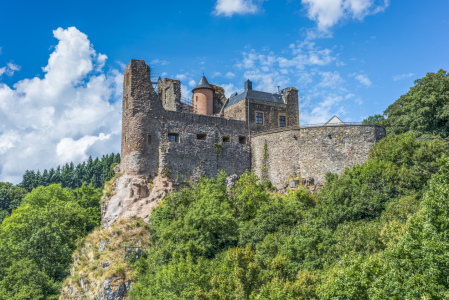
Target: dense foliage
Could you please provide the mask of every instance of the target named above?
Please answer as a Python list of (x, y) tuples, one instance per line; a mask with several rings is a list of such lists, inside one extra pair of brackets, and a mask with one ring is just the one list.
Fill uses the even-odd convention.
[(72, 259), (72, 254), (79, 240), (100, 223), (100, 207), (101, 189), (97, 188), (114, 175), (112, 167), (121, 160), (119, 154), (104, 155), (101, 160), (89, 158), (87, 162), (74, 167), (73, 163), (49, 171), (39, 172), (27, 171), (24, 175), (22, 184), (16, 185), (0, 182), (0, 299), (58, 299), (62, 280), (69, 274), (68, 269)]
[(112, 153), (109, 155), (104, 155), (101, 159), (89, 157), (88, 161), (77, 165), (76, 166), (72, 163), (57, 167), (56, 169), (51, 168), (48, 172), (46, 168), (42, 173), (27, 170), (23, 176), (23, 179), (20, 186), (29, 191), (39, 186), (47, 186), (51, 184), (60, 184), (64, 187), (72, 188), (73, 189), (81, 187), (84, 182), (89, 183), (96, 188), (102, 188), (105, 182), (114, 176), (111, 166), (120, 163), (120, 155)]
[(429, 73), (424, 77), (415, 81), (415, 85), (410, 88), (409, 92), (403, 95), (386, 109), (384, 113), (387, 117), (381, 124), (386, 128), (388, 133), (400, 134), (410, 131), (414, 133), (418, 137), (430, 137), (447, 138), (449, 135), (449, 75), (445, 70), (440, 70), (436, 73)]
[(147, 257), (134, 263), (141, 273), (139, 280), (131, 292), (131, 299), (383, 299), (391, 297), (397, 299), (440, 299), (448, 295), (447, 266), (449, 217), (448, 213), (449, 163), (447, 142), (436, 140), (430, 142), (416, 140), (413, 133), (398, 136), (390, 135), (374, 147), (367, 162), (346, 170), (342, 175), (328, 174), (328, 183), (318, 194), (312, 195), (304, 189), (290, 190), (284, 196), (267, 190), (252, 173), (244, 173), (230, 194), (226, 189), (225, 175), (221, 174), (215, 179), (203, 179), (191, 189), (183, 189), (166, 197), (150, 217), (152, 246), (148, 250)]
[(20, 204), (23, 198), (27, 194), (26, 190), (18, 186), (14, 185), (10, 183), (6, 183), (0, 182), (0, 224), (2, 220), (11, 214), (12, 210), (16, 209)]
[(64, 189), (59, 185), (54, 184), (46, 187), (38, 187), (25, 196), (20, 206), (12, 212), (11, 216), (7, 217), (0, 226), (0, 299), (57, 299), (60, 292), (60, 283), (69, 273), (68, 268), (72, 259), (72, 254), (78, 240), (100, 223), (99, 203), (101, 192), (90, 185), (85, 184), (76, 190)]
[(55, 170), (53, 167), (50, 171), (44, 170), (42, 174), (38, 171), (36, 172), (27, 170), (23, 176), (23, 180), (20, 184), (16, 185), (9, 183), (0, 182), (0, 223), (2, 223), (3, 219), (10, 215), (12, 211), (18, 207), (27, 193), (40, 186), (47, 186), (51, 184), (60, 184), (64, 187), (75, 189), (80, 187), (85, 183), (89, 183), (95, 188), (102, 188), (107, 180), (108, 181), (115, 175), (113, 170), (114, 166), (120, 163), (120, 155), (112, 153), (111, 155), (105, 155), (100, 159), (96, 158), (94, 161), (90, 156), (86, 163), (79, 164), (75, 167), (73, 163), (67, 164), (62, 167), (58, 166)]

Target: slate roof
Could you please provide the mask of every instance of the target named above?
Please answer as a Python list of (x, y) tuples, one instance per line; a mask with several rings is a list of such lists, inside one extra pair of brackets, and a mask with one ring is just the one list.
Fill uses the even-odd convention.
[(240, 94), (233, 96), (230, 98), (226, 107), (229, 107), (237, 103), (246, 98), (257, 100), (265, 101), (269, 102), (280, 103), (284, 104), (283, 96), (280, 94), (274, 94), (260, 91), (250, 90), (246, 90)]
[(202, 88), (214, 90), (210, 84), (208, 82), (205, 76), (203, 75), (197, 85), (192, 91), (192, 92), (196, 90), (196, 89), (200, 89)]

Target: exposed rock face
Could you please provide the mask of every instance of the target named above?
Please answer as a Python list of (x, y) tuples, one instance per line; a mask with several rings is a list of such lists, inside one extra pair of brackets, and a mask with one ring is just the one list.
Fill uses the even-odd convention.
[[(82, 246), (73, 255), (73, 261), (70, 271), (70, 275), (64, 281), (59, 299), (62, 300), (85, 299), (108, 300), (121, 300), (128, 299), (127, 294), (134, 282), (135, 278), (135, 274), (131, 266), (128, 259), (130, 255), (140, 254), (140, 249), (145, 249), (149, 247), (149, 225), (144, 223), (141, 219), (134, 217), (132, 218), (121, 218), (109, 226), (109, 228), (97, 229), (93, 231), (86, 237)], [(130, 246), (125, 248), (124, 245)]]
[(112, 194), (109, 196), (105, 195), (103, 199), (102, 210), (102, 221), (104, 227), (108, 227), (120, 217), (128, 218), (136, 216), (147, 222), (152, 210), (160, 200), (162, 200), (166, 195), (177, 187), (177, 184), (163, 176), (159, 176), (155, 177), (153, 183), (149, 183), (145, 177), (140, 175), (122, 175), (117, 178), (113, 184)]
[(120, 281), (119, 281), (118, 285), (116, 282), (118, 278), (114, 277), (105, 280), (99, 292), (97, 299), (100, 300), (121, 300), (126, 298), (128, 290), (129, 290), (131, 286), (130, 287), (131, 282), (129, 281), (124, 281), (126, 282)]

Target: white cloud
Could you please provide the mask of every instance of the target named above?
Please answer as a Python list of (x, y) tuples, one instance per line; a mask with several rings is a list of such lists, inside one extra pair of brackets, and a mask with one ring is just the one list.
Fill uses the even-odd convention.
[(235, 85), (231, 83), (229, 84), (222, 84), (221, 87), (223, 87), (225, 91), (225, 95), (228, 99), (233, 93), (238, 92), (238, 93), (242, 91), (242, 89), (239, 89), (234, 86)]
[(219, 72), (215, 72), (212, 74), (212, 78), (218, 77), (223, 75)]
[(58, 156), (62, 162), (76, 161), (80, 161), (87, 160), (88, 157), (86, 153), (89, 148), (98, 141), (104, 141), (110, 138), (111, 134), (104, 135), (106, 134), (100, 132), (99, 136), (92, 136), (88, 135), (81, 138), (75, 141), (73, 138), (64, 138), (57, 144), (56, 148), (56, 152)]
[(332, 94), (327, 94), (322, 101), (315, 105), (315, 107), (310, 111), (306, 113), (300, 109), (300, 119), (306, 123), (304, 124), (318, 124), (327, 122), (332, 116), (336, 115), (340, 117), (346, 113), (346, 111), (341, 103), (344, 99), (344, 97), (340, 95)]
[(11, 77), (15, 72), (20, 70), (20, 66), (16, 65), (15, 64), (10, 62), (11, 63), (6, 63), (8, 64), (4, 67), (0, 68), (0, 77), (4, 74)]
[(355, 77), (356, 81), (357, 80), (362, 84), (368, 87), (372, 85), (372, 83), (368, 77), (367, 76), (367, 75), (360, 74)]
[(260, 9), (260, 5), (264, 0), (259, 0), (254, 3), (256, 1), (250, 0), (217, 0), (214, 13), (217, 15), (223, 15), (229, 17), (235, 14), (253, 14), (257, 13)]
[[(58, 42), (50, 56), (47, 65), (42, 68), (44, 76), (20, 80), (11, 87), (0, 82), (0, 181), (20, 182), (22, 175), (26, 169), (35, 170), (49, 168), (72, 161), (77, 164), (90, 155), (97, 156), (120, 150), (121, 115), (121, 100), (123, 74), (114, 68), (108, 72), (103, 71), (107, 57), (103, 54), (97, 54), (86, 35), (73, 27), (66, 29), (59, 28), (52, 33)], [(6, 68), (17, 71), (18, 66), (8, 64)]]
[(165, 60), (163, 60), (155, 59), (151, 61), (150, 64), (151, 65), (165, 65), (169, 64), (169, 62)]
[(370, 79), (369, 79), (367, 75), (363, 74), (352, 73), (348, 75), (350, 76), (348, 77), (353, 77), (362, 84), (368, 87), (372, 85), (372, 83)]
[(307, 12), (307, 16), (312, 20), (317, 22), (318, 31), (326, 31), (333, 26), (337, 24), (340, 20), (349, 18), (363, 20), (368, 15), (372, 15), (383, 11), (389, 6), (389, 0), (301, 0), (301, 3), (304, 5)]
[(225, 76), (227, 78), (231, 79), (235, 77), (235, 74), (231, 72), (227, 72)]
[(192, 94), (190, 89), (186, 86), (181, 84), (181, 97), (188, 99), (191, 99), (192, 98)]
[(408, 73), (404, 74), (401, 74), (393, 76), (393, 80), (396, 81), (401, 80), (412, 77), (413, 75), (414, 77), (414, 73)]
[(180, 80), (183, 81), (181, 80), (186, 80), (187, 78), (188, 77), (184, 74), (179, 74), (175, 75), (175, 78)]
[(319, 85), (321, 87), (325, 87), (336, 88), (340, 86), (344, 81), (341, 77), (339, 73), (335, 71), (336, 72), (320, 72), (321, 77), (322, 75), (322, 80)]
[(189, 84), (190, 87), (194, 87), (196, 84), (195, 80), (191, 79), (188, 84)]

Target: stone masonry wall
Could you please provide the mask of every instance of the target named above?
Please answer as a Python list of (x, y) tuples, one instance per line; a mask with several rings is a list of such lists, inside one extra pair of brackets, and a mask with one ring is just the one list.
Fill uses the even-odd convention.
[(225, 108), (224, 113), (224, 117), (228, 119), (231, 119), (245, 121), (247, 120), (246, 114), (247, 116), (246, 105), (246, 100), (237, 103), (229, 107)]
[(163, 78), (165, 79), (158, 83), (158, 95), (162, 102), (163, 107), (167, 110), (172, 111), (181, 111), (181, 81), (167, 78)]
[(299, 141), (300, 129), (294, 130), (282, 130), (268, 134), (260, 134), (252, 137), (251, 143), (252, 147), (252, 169), (262, 181), (269, 180), (275, 186), (280, 189), (285, 187), (289, 177), (296, 177), (299, 172)]
[[(209, 116), (171, 111), (164, 109), (162, 102), (149, 83), (150, 70), (144, 61), (132, 60), (125, 70), (124, 99), (127, 97), (128, 104), (123, 106), (122, 137), (122, 154), (121, 171), (128, 175), (140, 175), (153, 177), (162, 173), (181, 180), (188, 180), (199, 175), (208, 176), (215, 176), (219, 170), (223, 170), (228, 174), (241, 174), (247, 169), (251, 168), (250, 146), (240, 143), (240, 137), (246, 140), (248, 136), (247, 130), (244, 122)], [(176, 134), (176, 142), (169, 142), (169, 134)], [(138, 95), (133, 98), (129, 95)]]
[(302, 178), (314, 178), (316, 184), (320, 184), (325, 182), (325, 174), (329, 172), (341, 174), (346, 167), (350, 167), (356, 164), (360, 164), (368, 159), (369, 152), (374, 144), (386, 136), (385, 129), (379, 126), (371, 125), (356, 125), (350, 126), (346, 125), (344, 126), (332, 126), (305, 128), (301, 129), (300, 140), (300, 170)]
[[(298, 92), (296, 88), (287, 88), (282, 91), (285, 103), (277, 103), (250, 99), (249, 107), (250, 111), (249, 115), (251, 130), (251, 134), (266, 131), (277, 128), (279, 128), (279, 116), (286, 116), (286, 127), (290, 127), (299, 126), (298, 99)], [(226, 118), (235, 119), (244, 121), (248, 121), (247, 103), (247, 99), (245, 99), (225, 109), (225, 113), (224, 114)], [(256, 124), (256, 112), (260, 112), (263, 113), (263, 124)]]
[(278, 188), (284, 188), (290, 176), (296, 176), (306, 179), (313, 179), (314, 184), (318, 185), (325, 182), (325, 173), (330, 172), (341, 174), (345, 168), (362, 163), (368, 159), (369, 152), (373, 145), (386, 135), (385, 130), (381, 127), (373, 125), (345, 126), (327, 126), (286, 130), (260, 134), (252, 137), (252, 164), (253, 170), (259, 177), (268, 179)]

